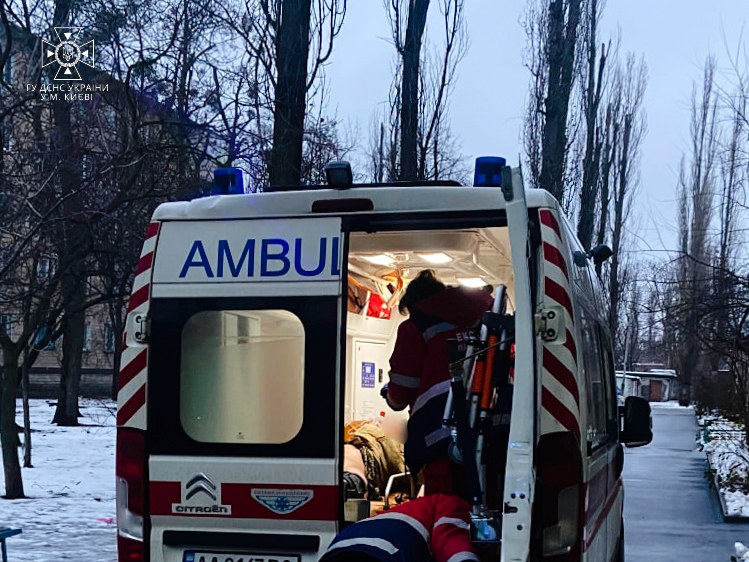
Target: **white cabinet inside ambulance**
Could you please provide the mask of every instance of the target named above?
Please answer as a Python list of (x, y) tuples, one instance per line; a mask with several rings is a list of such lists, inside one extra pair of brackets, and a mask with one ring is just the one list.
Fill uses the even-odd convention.
[(374, 500), (363, 510), (349, 510), (343, 480), (343, 426), (358, 420), (405, 415), (389, 411), (380, 396), (399, 323), (398, 296), (419, 271), (429, 267), (448, 285), (488, 286), (506, 295), (502, 315), (512, 332), (513, 367), (494, 379), (490, 401), (510, 387), (512, 407), (501, 413), (510, 426), (504, 441), (480, 458), (483, 482), (497, 481), (495, 499), (486, 485), (481, 504), (500, 506), (489, 514), (499, 534), (482, 548), (492, 560), (606, 561), (623, 560), (622, 444), (643, 445), (652, 439), (648, 404), (630, 397), (625, 407), (617, 407), (613, 361), (600, 290), (591, 262), (598, 258), (582, 249), (555, 201), (545, 190), (524, 190), (519, 169), (511, 169), (499, 158), (479, 159), (473, 186), (447, 182), (385, 185), (352, 185), (345, 165), (332, 166), (328, 185), (267, 189), (247, 194), (236, 181), (223, 181), (224, 194), (160, 205), (150, 222), (130, 297), (119, 380), (116, 465), (119, 562), (315, 562), (342, 527), (377, 510)]

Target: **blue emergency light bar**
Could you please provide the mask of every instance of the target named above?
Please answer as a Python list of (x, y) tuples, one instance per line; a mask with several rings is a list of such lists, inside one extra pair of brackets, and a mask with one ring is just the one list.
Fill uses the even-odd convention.
[(502, 169), (506, 164), (506, 159), (501, 157), (489, 156), (476, 158), (474, 178), (474, 186), (481, 187), (502, 187)]
[(245, 193), (244, 188), (242, 170), (234, 167), (214, 169), (214, 184), (212, 194), (217, 195), (240, 194)]

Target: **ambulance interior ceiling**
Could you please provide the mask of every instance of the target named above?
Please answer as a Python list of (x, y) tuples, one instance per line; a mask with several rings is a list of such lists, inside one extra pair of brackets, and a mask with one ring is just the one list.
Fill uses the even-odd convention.
[(402, 278), (403, 287), (423, 269), (435, 270), (439, 279), (448, 285), (459, 285), (479, 287), (490, 284), (495, 286), (500, 283), (507, 286), (508, 302), (508, 313), (514, 309), (514, 280), (511, 266), (508, 229), (504, 226), (475, 229), (384, 232), (380, 233), (352, 233), (349, 245), (349, 273), (355, 282), (378, 294), (386, 301), (390, 297), (388, 283), (395, 289), (398, 285), (398, 276)]

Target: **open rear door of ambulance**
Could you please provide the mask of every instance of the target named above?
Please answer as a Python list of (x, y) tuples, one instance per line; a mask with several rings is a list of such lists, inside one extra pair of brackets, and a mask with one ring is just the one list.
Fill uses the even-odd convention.
[(342, 513), (338, 472), (339, 381), (341, 302), (341, 226), (339, 218), (316, 217), (308, 218), (219, 220), (162, 220), (154, 267), (150, 313), (147, 452), (150, 562), (315, 562), (334, 536)]
[(519, 168), (512, 168), (511, 181), (507, 181), (507, 173), (503, 179), (503, 190), (505, 199), (515, 286), (515, 370), (512, 411), (504, 489), (501, 562), (518, 561), (526, 562), (530, 557), (531, 519), (535, 478), (533, 457), (535, 444), (537, 397), (536, 388), (534, 311), (531, 297), (529, 219), (521, 173)]

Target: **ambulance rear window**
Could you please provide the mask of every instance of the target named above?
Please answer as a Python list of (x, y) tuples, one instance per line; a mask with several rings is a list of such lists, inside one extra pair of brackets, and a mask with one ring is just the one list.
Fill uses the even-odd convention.
[(305, 331), (301, 320), (291, 312), (284, 310), (210, 310), (196, 313), (188, 319), (181, 334), (180, 420), (185, 433), (194, 440), (207, 443), (258, 444), (278, 444), (288, 442), (300, 432), (303, 419)]

